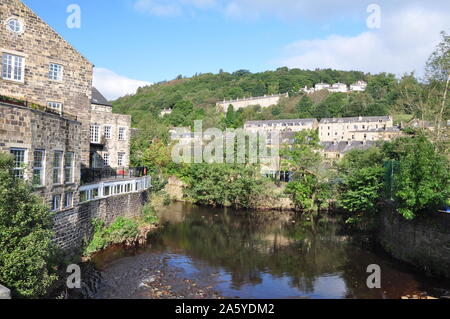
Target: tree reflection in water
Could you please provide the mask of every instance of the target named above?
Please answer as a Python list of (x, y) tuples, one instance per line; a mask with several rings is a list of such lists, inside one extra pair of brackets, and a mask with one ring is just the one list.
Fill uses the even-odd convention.
[[(344, 230), (338, 218), (325, 214), (313, 216), (303, 216), (274, 212), (259, 212), (237, 211), (230, 209), (215, 209), (180, 203), (175, 203), (160, 212), (162, 221), (168, 225), (152, 239), (152, 251), (168, 250), (188, 256), (194, 266), (206, 263), (209, 267), (218, 269), (230, 277), (229, 288), (235, 291), (244, 290), (244, 287), (261, 285), (270, 276), (270, 288), (278, 289), (277, 284), (287, 280), (289, 287), (296, 289), (298, 296), (345, 298), (397, 298), (406, 293), (424, 286), (410, 270), (398, 265), (388, 257), (374, 253), (355, 242), (354, 238)], [(378, 264), (382, 267), (383, 285), (382, 289), (370, 289), (366, 287), (367, 266), (373, 263)], [(326, 295), (321, 295), (321, 291), (331, 291)], [(267, 297), (271, 298), (271, 291), (267, 291)]]

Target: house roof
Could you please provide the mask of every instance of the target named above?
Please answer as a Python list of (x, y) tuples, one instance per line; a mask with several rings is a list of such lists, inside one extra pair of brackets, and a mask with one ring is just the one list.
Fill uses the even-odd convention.
[(370, 117), (357, 117), (337, 118), (325, 118), (321, 119), (320, 123), (322, 124), (331, 123), (346, 123), (367, 122), (375, 122), (380, 120), (382, 121), (386, 121), (390, 120), (390, 116), (374, 116)]
[(364, 142), (354, 141), (345, 142), (347, 141), (342, 141), (340, 142), (322, 142), (321, 144), (326, 152), (333, 152), (342, 154), (354, 149), (366, 150), (375, 145), (375, 141), (368, 141)]
[(277, 120), (273, 120), (253, 121), (249, 121), (245, 122), (245, 125), (266, 124), (274, 124), (293, 123), (305, 123), (316, 122), (317, 120), (318, 119), (310, 118), (308, 119), (295, 119)]
[(112, 107), (112, 104), (94, 87), (92, 87), (92, 96), (91, 103), (94, 104), (108, 106)]

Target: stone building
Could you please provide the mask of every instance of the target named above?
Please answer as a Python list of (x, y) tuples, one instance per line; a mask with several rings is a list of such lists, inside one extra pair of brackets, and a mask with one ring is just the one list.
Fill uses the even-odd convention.
[[(108, 214), (108, 210), (85, 209), (96, 204), (108, 207), (117, 196), (128, 200), (121, 208), (116, 205), (114, 212), (115, 216), (132, 212), (138, 213), (141, 202), (135, 204), (131, 198), (145, 198), (141, 194), (151, 186), (145, 170), (130, 169), (105, 175), (92, 171), (91, 148), (101, 147), (103, 152), (111, 152), (111, 163), (115, 162), (114, 167), (129, 165), (130, 135), (131, 120), (129, 116), (113, 114), (111, 106), (98, 91), (92, 88), (93, 64), (84, 57), (19, 0), (0, 0), (0, 7), (0, 152), (11, 153), (14, 159), (14, 174), (31, 182), (37, 194), (43, 197), (51, 210), (55, 212), (56, 232), (55, 242), (67, 249), (79, 247), (92, 228), (90, 217), (98, 217), (97, 213), (102, 212), (100, 217)], [(107, 139), (101, 144), (102, 132), (110, 132), (111, 142)], [(85, 230), (78, 227), (80, 219), (84, 221)], [(86, 171), (94, 173), (82, 175)], [(110, 124), (111, 130), (105, 129)], [(95, 125), (101, 126), (97, 131)]]
[[(92, 83), (93, 64), (84, 57), (49, 26), (19, 0), (1, 0), (0, 5), (0, 53), (2, 57), (2, 65), (0, 95), (11, 97), (46, 107), (65, 118), (76, 116), (77, 122), (81, 123), (81, 140), (88, 139), (89, 135), (91, 89)], [(80, 160), (87, 165), (89, 160), (89, 144), (82, 144), (75, 160)]]
[(359, 130), (351, 131), (352, 141), (389, 141), (398, 137), (404, 133), (398, 127), (392, 126), (394, 127), (378, 128), (372, 128), (368, 130)]
[(363, 142), (357, 141), (341, 141), (339, 142), (336, 141), (332, 142), (322, 142), (320, 143), (323, 148), (322, 153), (326, 159), (333, 160), (339, 159), (345, 155), (348, 152), (356, 149), (361, 150), (365, 150), (375, 145), (375, 141), (361, 141)]
[[(390, 116), (375, 116), (371, 117), (360, 117), (338, 118), (324, 118), (319, 123), (319, 137), (321, 142), (331, 142), (335, 141), (339, 142), (344, 141), (364, 141), (364, 134), (369, 134), (373, 130), (377, 131), (387, 130), (393, 128), (393, 118)], [(358, 134), (354, 133), (358, 131)]]
[(128, 167), (130, 162), (130, 149), (131, 127), (131, 115), (116, 114), (112, 112), (112, 104), (108, 102), (104, 96), (94, 87), (92, 89), (91, 112), (90, 141), (90, 167), (95, 168), (101, 168), (108, 167), (115, 168)]
[(232, 100), (226, 100), (217, 103), (217, 107), (221, 110), (225, 112), (227, 111), (230, 105), (233, 105), (235, 111), (239, 109), (258, 105), (264, 108), (270, 107), (278, 104), (282, 98), (288, 98), (290, 94), (286, 93), (287, 94), (279, 94), (256, 97), (247, 98)]
[(20, 1), (16, 0), (1, 0), (0, 5), (0, 53), (2, 57), (0, 85), (0, 150), (14, 155), (16, 166), (15, 175), (32, 180), (37, 192), (43, 196), (53, 210), (74, 207), (77, 203), (76, 191), (80, 181), (80, 167), (89, 163), (89, 144), (84, 142), (89, 138), (90, 105), (93, 65)]

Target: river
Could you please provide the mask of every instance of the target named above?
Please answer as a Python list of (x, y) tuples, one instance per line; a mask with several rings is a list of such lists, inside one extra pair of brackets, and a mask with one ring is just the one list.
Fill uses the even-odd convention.
[[(450, 282), (426, 278), (411, 267), (397, 261), (348, 233), (336, 217), (323, 214), (315, 218), (276, 212), (250, 212), (227, 209), (217, 209), (181, 203), (174, 203), (158, 211), (163, 227), (151, 237), (147, 246), (134, 249), (125, 249), (121, 247), (113, 247), (95, 256), (93, 260), (96, 270), (90, 271), (84, 283), (84, 298), (214, 298), (220, 296), (227, 298), (337, 298), (399, 298), (406, 295), (416, 295), (423, 293), (438, 297), (450, 291)], [(366, 284), (367, 268), (371, 263), (381, 266), (381, 289), (369, 289)]]

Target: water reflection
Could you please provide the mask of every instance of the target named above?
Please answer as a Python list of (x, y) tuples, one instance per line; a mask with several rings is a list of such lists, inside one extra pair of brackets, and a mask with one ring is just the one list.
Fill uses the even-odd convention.
[[(179, 203), (175, 203), (159, 212), (162, 222), (167, 226), (152, 237), (151, 246), (145, 253), (169, 253), (168, 262), (175, 266), (182, 268), (187, 276), (195, 276), (214, 281), (216, 289), (225, 297), (257, 298), (395, 298), (425, 290), (432, 295), (434, 287), (443, 284), (431, 281), (414, 274), (411, 269), (398, 263), (382, 254), (374, 253), (360, 245), (342, 228), (342, 224), (334, 217), (322, 215), (309, 218), (286, 214), (267, 212), (240, 212), (228, 209), (214, 209)], [(367, 274), (366, 269), (369, 264), (379, 264), (382, 270), (382, 289), (369, 289), (366, 285)]]

